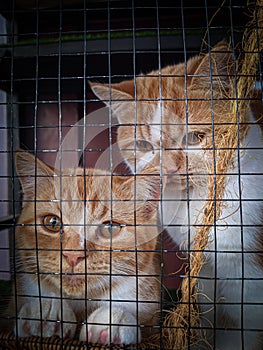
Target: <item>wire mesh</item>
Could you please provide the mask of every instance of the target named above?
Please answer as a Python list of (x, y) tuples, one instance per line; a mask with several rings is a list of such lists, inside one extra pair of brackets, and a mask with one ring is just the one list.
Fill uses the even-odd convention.
[[(262, 107), (262, 33), (261, 2), (228, 0), (178, 1), (140, 1), (32, 0), (13, 0), (0, 5), (0, 60), (1, 117), (0, 132), (1, 180), (0, 245), (0, 346), (4, 349), (188, 349), (261, 349), (263, 336), (262, 275), (262, 143), (261, 139)], [(256, 67), (240, 72), (240, 63), (252, 61), (256, 52), (244, 51), (245, 41), (251, 37), (242, 35), (247, 28), (254, 33), (257, 60)], [(241, 75), (254, 85), (249, 91), (240, 91)], [(252, 13), (255, 17), (254, 23), (249, 22)], [(185, 314), (178, 312), (185, 307)]]

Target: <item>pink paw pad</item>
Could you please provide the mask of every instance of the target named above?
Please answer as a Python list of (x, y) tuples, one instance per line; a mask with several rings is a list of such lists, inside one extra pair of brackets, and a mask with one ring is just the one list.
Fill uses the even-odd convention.
[(100, 339), (101, 343), (105, 344), (107, 343), (108, 335), (108, 329), (104, 329), (106, 330), (102, 330), (100, 334)]
[(30, 335), (30, 328), (29, 323), (27, 320), (25, 323), (24, 321), (23, 328), (24, 332)]
[(90, 331), (88, 331), (88, 342), (91, 342), (92, 338), (92, 332)]
[(113, 341), (115, 345), (116, 344), (121, 344), (121, 338), (118, 336), (116, 336)]

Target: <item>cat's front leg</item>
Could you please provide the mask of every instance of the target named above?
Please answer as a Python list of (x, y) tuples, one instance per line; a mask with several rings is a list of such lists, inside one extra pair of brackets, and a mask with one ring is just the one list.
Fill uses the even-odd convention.
[(18, 315), (17, 323), (14, 329), (16, 335), (20, 337), (37, 336), (49, 337), (55, 335), (62, 337), (73, 337), (76, 329), (76, 317), (72, 309), (66, 301), (61, 302), (59, 299), (42, 299), (40, 308), (40, 299), (27, 302), (21, 308)]
[(130, 311), (126, 310), (119, 305), (110, 307), (108, 306), (103, 306), (97, 309), (88, 317), (87, 324), (84, 324), (81, 330), (80, 336), (80, 340), (88, 341), (94, 343), (109, 344), (107, 343), (124, 344), (133, 344), (141, 342), (141, 333), (138, 327), (136, 318)]

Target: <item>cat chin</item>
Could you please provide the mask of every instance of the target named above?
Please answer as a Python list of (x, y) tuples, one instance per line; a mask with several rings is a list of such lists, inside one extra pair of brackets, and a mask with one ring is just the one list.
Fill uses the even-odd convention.
[(185, 179), (181, 179), (179, 180), (171, 177), (170, 179), (169, 176), (167, 182), (166, 186), (166, 190), (168, 187), (169, 189), (176, 188), (176, 190), (185, 190), (193, 185), (188, 181)]
[(70, 297), (84, 297), (87, 293), (89, 294), (92, 292), (98, 291), (98, 294), (101, 289), (103, 284), (103, 280), (98, 280), (97, 276), (89, 276), (88, 280), (84, 275), (82, 276), (71, 274), (67, 275), (65, 275), (62, 280), (62, 283), (63, 293)]
[(85, 278), (73, 277), (69, 277), (69, 279), (67, 275), (67, 278), (63, 280), (63, 291), (66, 295), (74, 297), (78, 297), (86, 295), (85, 294), (85, 290), (87, 289), (85, 281)]
[(174, 189), (175, 188), (177, 189), (175, 190), (180, 190), (182, 191), (186, 189), (186, 186), (179, 183), (179, 184), (173, 181), (169, 181), (166, 185), (166, 191), (169, 190), (169, 191)]
[(183, 192), (188, 191), (198, 193), (207, 189), (207, 182), (202, 180), (201, 181), (197, 179), (192, 180), (192, 179), (180, 181), (168, 180), (166, 186), (165, 191), (170, 191), (174, 190)]
[(82, 286), (85, 282), (85, 278), (83, 275), (82, 277), (77, 275), (72, 274), (64, 276), (63, 280), (64, 284), (70, 286), (75, 287)]
[(85, 295), (85, 291), (87, 288), (87, 283), (84, 276), (82, 276), (70, 274), (71, 275), (64, 275), (61, 281), (61, 278), (50, 278), (47, 285), (47, 280), (45, 284), (46, 286), (46, 290), (54, 290), (54, 288), (58, 291), (58, 295), (62, 294), (61, 293), (60, 291), (62, 286), (62, 292), (63, 296), (72, 297), (76, 298), (77, 297), (82, 297)]

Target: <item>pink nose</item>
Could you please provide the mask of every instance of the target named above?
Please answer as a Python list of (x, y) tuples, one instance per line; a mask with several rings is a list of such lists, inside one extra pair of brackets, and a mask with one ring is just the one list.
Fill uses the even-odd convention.
[(163, 169), (163, 173), (170, 174), (176, 174), (179, 172), (180, 168), (184, 167), (185, 162), (184, 161), (184, 155), (182, 152), (178, 151), (163, 151), (162, 154), (162, 160), (161, 158)]
[(63, 255), (66, 259), (68, 263), (71, 267), (74, 267), (79, 263), (85, 258), (85, 253), (80, 251), (65, 251), (64, 250)]
[(179, 168), (171, 159), (170, 162), (166, 162), (163, 167), (163, 173), (166, 174), (174, 174), (178, 173)]

